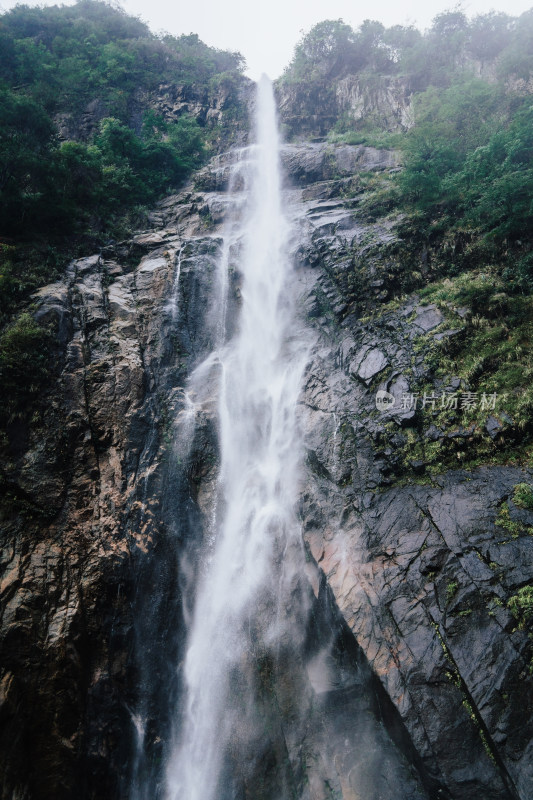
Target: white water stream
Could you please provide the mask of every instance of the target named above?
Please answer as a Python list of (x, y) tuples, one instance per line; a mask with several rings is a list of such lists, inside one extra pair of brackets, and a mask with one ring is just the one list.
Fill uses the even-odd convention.
[(300, 530), (294, 513), (300, 451), (295, 415), (302, 374), (307, 356), (306, 343), (297, 325), (288, 284), (292, 270), (287, 250), (289, 227), (282, 208), (278, 134), (272, 85), (265, 76), (258, 84), (256, 110), (256, 145), (247, 152), (251, 173), (245, 214), (241, 232), (243, 243), (238, 267), (242, 277), (240, 318), (237, 334), (217, 353), (221, 366), (219, 421), (221, 458), (214, 542), (199, 577), (184, 669), (186, 707), (166, 773), (166, 800), (214, 800), (222, 795), (220, 784), (224, 760), (239, 729), (249, 723), (251, 697), (243, 700), (239, 672), (260, 640), (261, 646), (274, 648), (283, 631), (285, 611), (272, 603), (272, 598), (286, 596), (279, 586), (284, 579), (283, 552), (294, 546), (300, 547)]

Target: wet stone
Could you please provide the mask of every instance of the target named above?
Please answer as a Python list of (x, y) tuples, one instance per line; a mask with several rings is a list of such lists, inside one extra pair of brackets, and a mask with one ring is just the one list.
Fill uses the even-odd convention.
[(388, 359), (382, 351), (376, 348), (370, 348), (360, 352), (356, 357), (350, 369), (358, 377), (367, 384), (376, 376), (386, 368), (389, 364)]
[(444, 317), (442, 313), (433, 303), (427, 306), (418, 306), (416, 309), (416, 315), (413, 324), (425, 332), (428, 332), (434, 329), (444, 321)]

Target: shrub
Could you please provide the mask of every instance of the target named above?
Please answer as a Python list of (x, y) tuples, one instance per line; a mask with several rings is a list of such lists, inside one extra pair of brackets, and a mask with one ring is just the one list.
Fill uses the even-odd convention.
[(520, 508), (531, 510), (533, 510), (533, 487), (526, 483), (521, 483), (514, 486), (513, 503)]
[(0, 338), (0, 382), (2, 386), (2, 399), (0, 403), (0, 419), (4, 424), (27, 418), (35, 402), (38, 398), (51, 374), (50, 349), (52, 338), (50, 332), (37, 324), (31, 315), (25, 311), (3, 333)]
[(510, 598), (507, 605), (519, 623), (519, 628), (523, 629), (527, 627), (533, 615), (533, 585), (526, 585), (518, 590), (517, 594)]

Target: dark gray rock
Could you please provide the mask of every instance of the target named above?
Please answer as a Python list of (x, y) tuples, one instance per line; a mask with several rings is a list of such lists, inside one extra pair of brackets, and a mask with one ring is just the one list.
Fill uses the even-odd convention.
[(429, 332), (440, 325), (444, 321), (444, 317), (441, 311), (433, 304), (430, 304), (426, 306), (418, 306), (415, 310), (415, 317), (413, 321), (413, 325), (421, 329), (425, 333)]
[[(338, 320), (322, 330), (320, 361), (313, 355), (305, 391), (304, 426), (322, 446), (321, 464), (331, 477), (306, 481), (306, 499), (301, 508), (306, 541), (332, 592), (338, 608), (400, 714), (425, 768), (453, 798), (469, 800), (472, 796), (526, 800), (528, 795), (530, 739), (533, 733), (526, 707), (532, 679), (526, 675), (530, 649), (525, 632), (517, 631), (505, 602), (518, 587), (533, 581), (533, 539), (525, 535), (514, 541), (495, 523), (500, 503), (511, 495), (513, 486), (527, 477), (522, 470), (498, 467), (434, 475), (423, 459), (411, 459), (411, 469), (419, 481), (429, 471), (434, 486), (389, 487), (391, 471), (398, 469), (397, 454), (407, 445), (406, 435), (390, 433), (379, 421), (405, 424), (411, 437), (417, 412), (412, 408), (402, 417), (398, 412), (398, 400), (410, 393), (411, 375), (431, 379), (422, 355), (407, 344), (443, 324), (444, 316), (436, 306), (421, 306), (416, 298), (388, 315), (382, 323)], [(476, 433), (475, 425), (458, 425), (451, 430), (429, 423), (423, 438), (430, 443), (469, 444)], [(316, 411), (312, 376), (320, 376), (322, 412), (332, 407), (343, 422), (341, 440), (334, 446)], [(376, 388), (394, 399), (394, 404), (376, 408), (376, 394), (369, 386), (386, 367), (396, 370)], [(327, 340), (343, 335), (342, 357), (337, 359), (338, 348), (331, 344), (328, 357)], [(461, 379), (452, 377), (449, 389), (464, 389)], [(308, 518), (307, 501), (314, 510)]]
[(384, 353), (380, 349), (367, 347), (357, 353), (354, 360), (350, 366), (350, 371), (367, 384), (371, 382), (373, 378), (385, 369), (389, 363)]
[(502, 429), (502, 425), (494, 416), (489, 416), (485, 425), (485, 428), (487, 432), (492, 439), (495, 439), (498, 434)]
[(436, 341), (441, 341), (452, 338), (456, 336), (461, 333), (461, 329), (451, 329), (435, 334), (433, 338)]
[(425, 437), (431, 441), (437, 441), (445, 436), (442, 431), (438, 429), (435, 425), (430, 425), (430, 426), (425, 433)]
[(380, 150), (360, 145), (335, 145), (324, 142), (307, 142), (296, 144), (287, 144), (283, 146), (281, 154), (282, 163), (286, 173), (293, 183), (299, 185), (308, 184), (351, 176), (358, 171), (382, 170), (396, 166), (398, 162), (398, 155), (392, 151)]

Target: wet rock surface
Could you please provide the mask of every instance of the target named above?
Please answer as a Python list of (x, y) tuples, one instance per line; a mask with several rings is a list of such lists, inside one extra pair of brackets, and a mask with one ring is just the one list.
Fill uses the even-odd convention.
[[(128, 123), (137, 133), (141, 133), (143, 116), (147, 109), (151, 109), (168, 121), (175, 121), (185, 115), (192, 117), (202, 126), (212, 129), (213, 141), (219, 148), (246, 139), (246, 126), (244, 116), (234, 112), (239, 103), (248, 104), (253, 91), (253, 82), (242, 75), (237, 88), (229, 78), (209, 89), (204, 85), (192, 83), (183, 84), (165, 83), (150, 91), (138, 89), (129, 100), (127, 109)], [(110, 115), (110, 109), (103, 99), (96, 97), (87, 104), (81, 107), (77, 113), (64, 113), (56, 115), (55, 119), (61, 139), (89, 141), (96, 132), (102, 119)], [(224, 115), (229, 109), (231, 114)]]
[[(318, 226), (313, 212), (306, 212), (307, 231), (300, 245), (302, 283), (312, 287), (306, 294), (307, 311), (319, 338), (313, 351), (302, 399), (302, 416), (307, 448), (308, 477), (300, 505), (305, 539), (345, 621), (403, 720), (416, 750), (443, 797), (527, 798), (533, 785), (531, 767), (532, 730), (529, 709), (531, 694), (531, 643), (506, 605), (510, 596), (531, 580), (531, 559), (533, 551), (530, 522), (512, 534), (501, 525), (501, 511), (518, 483), (532, 483), (532, 470), (501, 466), (451, 471), (427, 469), (423, 460), (407, 464), (400, 458), (413, 425), (424, 430), (428, 440), (472, 441), (475, 424), (448, 431), (430, 423), (441, 391), (459, 391), (459, 381), (445, 387), (435, 384), (423, 351), (434, 340), (457, 334), (453, 329), (442, 330), (447, 320), (440, 309), (415, 297), (370, 318), (359, 319), (346, 302), (339, 277), (358, 249), (357, 219), (338, 225), (339, 207), (322, 210)], [(425, 381), (425, 407), (409, 405), (413, 393)], [(487, 431), (493, 438), (502, 424), (487, 414)], [(309, 185), (302, 193), (303, 206), (314, 187)], [(376, 400), (386, 392), (388, 404), (381, 407)], [(375, 236), (384, 236), (377, 222), (373, 227)]]
[[(532, 580), (532, 514), (512, 506), (513, 486), (533, 479), (532, 473), (515, 465), (435, 471), (422, 458), (406, 461), (406, 440), (418, 425), (427, 442), (466, 447), (473, 436), (470, 424), (449, 431), (426, 409), (411, 408), (406, 400), (425, 380), (427, 393), (461, 386), (435, 387), (422, 350), (438, 336), (452, 337), (456, 330), (442, 310), (412, 295), (375, 318), (361, 318), (350, 282), (356, 260), (367, 257), (369, 237), (386, 245), (396, 236), (393, 220), (368, 221), (346, 189), (355, 172), (396, 169), (395, 154), (373, 149), (312, 143), (284, 147), (283, 158), (289, 182), (286, 198), (294, 224), (294, 248), (303, 319), (314, 339), (299, 408), (307, 455), (299, 509), (309, 561), (305, 587), (311, 612), (298, 654), (291, 642), (272, 665), (257, 661), (265, 699), (265, 739), (250, 746), (250, 761), (227, 774), (236, 798), (351, 798), (418, 800), (424, 798), (528, 800), (533, 782), (531, 731), (531, 643), (507, 607), (509, 597)], [(184, 445), (191, 399), (184, 394), (187, 377), (211, 350), (217, 335), (216, 275), (235, 153), (216, 157), (181, 193), (165, 200), (151, 213), (151, 229), (70, 266), (64, 280), (42, 289), (35, 298), (35, 317), (54, 326), (58, 343), (57, 380), (49, 389), (43, 420), (11, 441), (2, 476), (8, 500), (2, 512), (1, 798), (126, 798), (141, 773), (157, 794), (180, 687), (175, 681), (195, 579), (194, 556), (211, 510), (217, 455), (212, 392), (196, 398), (195, 429)], [(369, 258), (365, 287), (378, 304), (387, 301), (382, 276)], [(230, 253), (229, 331), (239, 302), (239, 282)], [(135, 763), (135, 742), (141, 728), (150, 759)], [(487, 412), (487, 436), (496, 438), (505, 422)], [(512, 532), (498, 524), (505, 503), (518, 526)], [(284, 763), (283, 771), (273, 778), (272, 765)], [(390, 398), (378, 408), (377, 393)], [(182, 580), (190, 560), (190, 580)]]
[(315, 79), (310, 86), (306, 82), (294, 83), (280, 81), (277, 88), (280, 118), (291, 136), (325, 135), (330, 131), (339, 118), (343, 117), (356, 125), (370, 119), (384, 130), (406, 130), (414, 124), (414, 114), (412, 104), (412, 89), (404, 77), (396, 76), (383, 76), (377, 81), (366, 81), (363, 75), (346, 75), (332, 80), (330, 76), (321, 82)]
[[(176, 227), (154, 229), (95, 256), (72, 262), (63, 281), (41, 289), (35, 297), (35, 316), (53, 326), (61, 346), (55, 385), (50, 386), (42, 420), (21, 438), (14, 436), (4, 454), (2, 475), (4, 494), (2, 529), (2, 682), (1, 705), (2, 797), (69, 798), (78, 793), (85, 797), (128, 797), (135, 725), (132, 713), (144, 669), (154, 669), (164, 682), (165, 667), (160, 656), (180, 634), (180, 621), (169, 613), (161, 620), (159, 607), (149, 599), (155, 594), (176, 597), (175, 547), (164, 509), (175, 519), (179, 486), (170, 478), (173, 455), (168, 454), (174, 418), (184, 401), (180, 389), (189, 370), (212, 347), (211, 284), (221, 242), (216, 232), (208, 232), (200, 214), (189, 204), (187, 227), (196, 233), (187, 239)], [(196, 434), (204, 459), (210, 447), (208, 430)], [(187, 203), (185, 196), (162, 206), (162, 216)], [(177, 322), (177, 267), (179, 271), (179, 326)], [(205, 465), (192, 464), (190, 470), (205, 474)], [(189, 510), (184, 500), (179, 513), (187, 517)]]

